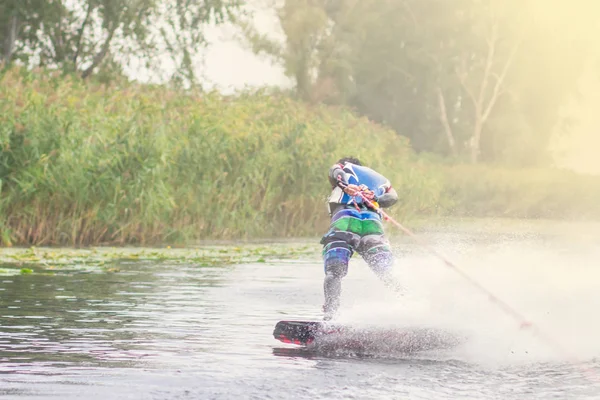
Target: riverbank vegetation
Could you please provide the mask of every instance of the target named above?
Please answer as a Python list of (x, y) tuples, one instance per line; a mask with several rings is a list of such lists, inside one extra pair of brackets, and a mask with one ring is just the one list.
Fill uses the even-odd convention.
[(14, 70), (3, 75), (0, 97), (0, 115), (2, 127), (0, 164), (2, 229), (4, 242), (41, 244), (142, 243), (179, 241), (194, 238), (217, 238), (302, 235), (313, 234), (326, 226), (325, 199), (327, 191), (326, 171), (339, 154), (357, 154), (377, 168), (388, 171), (407, 189), (400, 210), (434, 208), (438, 191), (417, 163), (408, 143), (391, 131), (341, 109), (308, 106), (285, 97), (257, 93), (228, 98), (213, 94), (196, 94), (140, 85), (104, 86), (51, 74)]
[(328, 193), (327, 168), (339, 157), (352, 153), (388, 175), (400, 194), (399, 204), (389, 211), (400, 220), (426, 216), (455, 215), (533, 218), (600, 218), (600, 178), (549, 169), (525, 170), (435, 161), (412, 151), (409, 140), (384, 127), (341, 107), (306, 104), (283, 95), (261, 92), (227, 96), (128, 83), (106, 85), (44, 70), (33, 72), (17, 68), (5, 71), (0, 81), (0, 223), (3, 244), (66, 245), (181, 243), (197, 239), (212, 239), (313, 236), (321, 234), (328, 225), (325, 200)]

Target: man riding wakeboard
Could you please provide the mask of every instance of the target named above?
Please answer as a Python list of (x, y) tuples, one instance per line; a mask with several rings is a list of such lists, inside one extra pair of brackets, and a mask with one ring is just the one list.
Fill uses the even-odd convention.
[(329, 171), (329, 180), (332, 186), (332, 191), (328, 200), (329, 212), (331, 217), (330, 228), (322, 238), (325, 277), (324, 282), (324, 320), (331, 320), (337, 315), (341, 293), (341, 280), (347, 274), (349, 261), (355, 252), (364, 259), (375, 274), (389, 287), (397, 288), (391, 276), (391, 270), (394, 260), (389, 243), (384, 234), (382, 218), (377, 209), (390, 207), (397, 202), (398, 197), (389, 180), (377, 172), (365, 166), (356, 158), (348, 157), (340, 159)]

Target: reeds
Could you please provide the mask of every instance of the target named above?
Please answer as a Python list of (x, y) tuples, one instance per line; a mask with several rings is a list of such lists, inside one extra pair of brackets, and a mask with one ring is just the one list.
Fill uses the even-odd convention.
[(527, 170), (485, 166), (443, 164), (416, 156), (406, 138), (345, 109), (307, 105), (278, 94), (245, 93), (230, 98), (214, 93), (184, 93), (161, 87), (130, 84), (108, 87), (42, 71), (30, 72), (20, 69), (6, 70), (0, 78), (0, 240), (3, 245), (68, 245), (72, 246), (177, 243), (200, 239), (272, 238), (314, 236), (324, 233), (329, 222), (325, 203), (329, 190), (326, 171), (341, 156), (354, 155), (389, 177), (401, 198), (390, 212), (401, 221), (415, 216), (462, 215), (477, 217), (561, 218), (600, 218), (600, 178), (551, 169)]
[(64, 77), (15, 69), (5, 73), (0, 83), (0, 176), (1, 182), (0, 223), (2, 243), (46, 245), (138, 244), (183, 242), (203, 238), (220, 239), (316, 235), (324, 232), (328, 223), (325, 200), (328, 193), (327, 170), (340, 156), (357, 155), (374, 167), (382, 170), (404, 186), (403, 199), (397, 210), (405, 213), (434, 205), (437, 198), (421, 194), (423, 178), (407, 140), (346, 110), (307, 106), (282, 96), (271, 96), (261, 93), (243, 94), (232, 99), (215, 94), (194, 94), (171, 91), (167, 88), (130, 85), (123, 87), (106, 87)]

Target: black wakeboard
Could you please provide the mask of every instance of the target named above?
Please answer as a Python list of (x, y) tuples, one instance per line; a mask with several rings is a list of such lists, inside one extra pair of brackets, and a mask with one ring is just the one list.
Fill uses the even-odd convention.
[(276, 325), (273, 332), (274, 338), (284, 343), (304, 346), (308, 346), (313, 343), (323, 349), (342, 347), (348, 349), (382, 351), (409, 353), (438, 349), (451, 348), (459, 344), (462, 340), (451, 333), (439, 329), (410, 327), (392, 328), (383, 328), (379, 327), (371, 328), (359, 327), (324, 321), (295, 321), (279, 321)]
[(333, 324), (323, 321), (279, 321), (276, 325), (273, 332), (274, 338), (284, 343), (303, 345), (307, 345), (311, 343), (319, 337), (324, 335), (343, 332), (344, 326), (337, 324)]

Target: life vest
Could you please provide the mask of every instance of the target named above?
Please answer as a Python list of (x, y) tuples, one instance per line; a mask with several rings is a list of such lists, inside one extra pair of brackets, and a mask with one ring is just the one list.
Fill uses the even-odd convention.
[[(345, 179), (348, 184), (360, 185), (364, 185), (374, 192), (377, 197), (379, 197), (386, 193), (391, 186), (390, 181), (382, 175), (375, 171), (365, 166), (360, 166), (350, 163), (346, 163), (342, 168), (345, 174)], [(336, 186), (329, 197), (328, 203), (346, 204), (363, 203), (363, 199), (360, 196), (352, 197), (342, 191), (342, 189)]]

